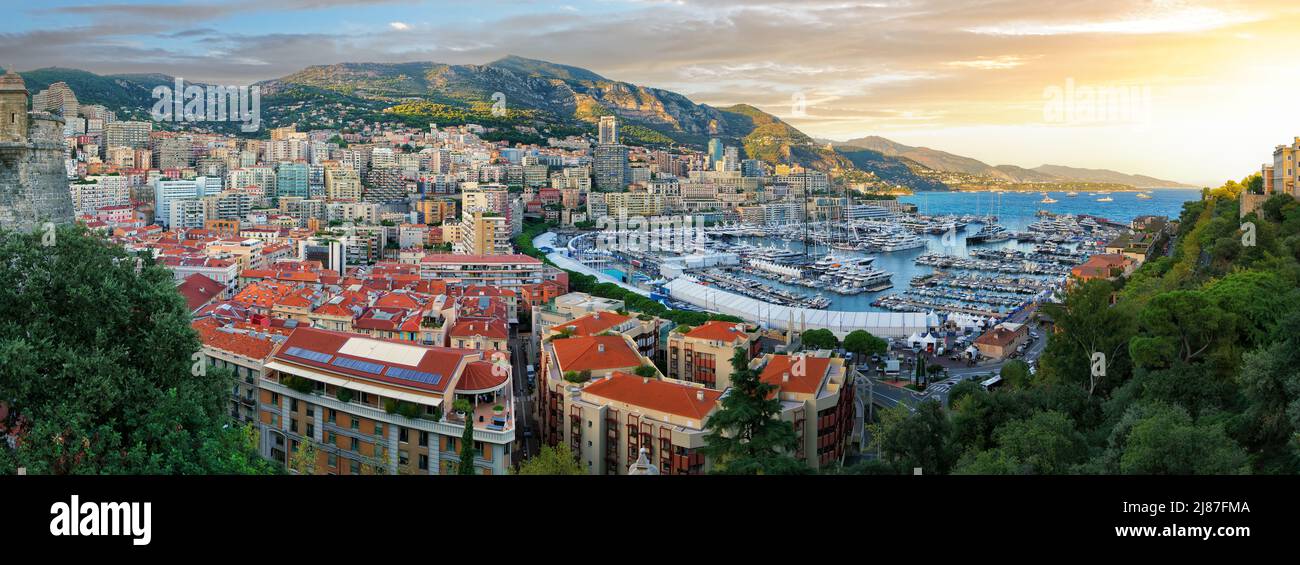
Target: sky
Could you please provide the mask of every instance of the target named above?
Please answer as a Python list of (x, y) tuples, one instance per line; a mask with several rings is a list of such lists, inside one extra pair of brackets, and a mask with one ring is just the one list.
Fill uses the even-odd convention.
[(1031, 167), (1046, 163), (1110, 169), (1211, 186), (1258, 171), (1276, 146), (1300, 137), (1300, 4), (1293, 1), (936, 0), (596, 0), (571, 2), (364, 0), (107, 0), (0, 1), (10, 16), (0, 34), (0, 66), (29, 70), (52, 65), (102, 73), (159, 72), (198, 81), (243, 84), (284, 76), (308, 66), (344, 62), (400, 62), (485, 63), (510, 54), (584, 67), (609, 78), (680, 92), (697, 102), (719, 105), (750, 102), (818, 138), (844, 140), (873, 135), (977, 158), (987, 163)]

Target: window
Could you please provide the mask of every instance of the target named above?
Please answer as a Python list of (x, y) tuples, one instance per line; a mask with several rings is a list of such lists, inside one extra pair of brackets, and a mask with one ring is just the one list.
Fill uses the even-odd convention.
[(314, 424), (307, 424), (306, 427), (306, 435), (310, 437), (315, 437), (314, 434)]
[(409, 443), (409, 430), (406, 428), (399, 427), (399, 441), (402, 443)]
[(290, 410), (293, 412), (297, 412), (298, 410), (298, 400), (295, 398), (291, 398), (290, 406)]
[(336, 438), (336, 434), (333, 432), (329, 432), (327, 436), (327, 443), (331, 444), (332, 445), (337, 445)]
[(360, 420), (354, 416), (351, 420), (350, 429), (359, 431), (360, 425)]
[(359, 452), (360, 441), (356, 438), (351, 438), (351, 444), (350, 449), (354, 452)]
[(405, 450), (399, 450), (399, 465), (409, 465), (409, 452)]
[(327, 417), (326, 419), (328, 423), (336, 423), (336, 410), (330, 408), (327, 413)]
[(306, 416), (310, 418), (315, 416), (314, 415), (314, 406), (310, 405), (308, 405), (306, 409)]
[(350, 461), (349, 463), (350, 473), (354, 475), (360, 475), (360, 463), (357, 461)]
[(384, 436), (384, 424), (380, 422), (376, 422), (374, 425), (374, 434), (377, 436)]
[(421, 453), (418, 457), (418, 465), (419, 469), (424, 470), (428, 470), (428, 456)]
[(280, 405), (279, 400), (279, 394), (275, 392), (271, 392), (271, 404), (274, 406), (278, 406)]
[(290, 431), (294, 433), (298, 433), (298, 422), (296, 418), (291, 418)]
[(424, 431), (419, 431), (419, 445), (426, 448), (429, 444), (429, 439), (428, 432)]
[(337, 467), (337, 455), (333, 453), (328, 453), (327, 458), (327, 462), (328, 466), (333, 467)]

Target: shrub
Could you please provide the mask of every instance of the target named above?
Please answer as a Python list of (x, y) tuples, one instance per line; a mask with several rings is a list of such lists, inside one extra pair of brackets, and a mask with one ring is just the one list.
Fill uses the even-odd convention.
[(349, 402), (353, 399), (353, 394), (351, 390), (344, 388), (339, 387), (336, 393), (336, 397), (339, 401), (344, 402)]

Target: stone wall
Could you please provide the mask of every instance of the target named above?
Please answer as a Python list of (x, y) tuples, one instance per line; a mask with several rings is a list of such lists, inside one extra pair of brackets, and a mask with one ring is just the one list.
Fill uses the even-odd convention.
[(0, 142), (0, 228), (7, 229), (32, 230), (47, 222), (70, 223), (74, 217), (71, 196), (65, 168), (66, 147), (62, 139), (63, 120), (56, 116), (39, 112), (33, 112), (28, 115), (30, 122), (29, 139), (28, 143)]

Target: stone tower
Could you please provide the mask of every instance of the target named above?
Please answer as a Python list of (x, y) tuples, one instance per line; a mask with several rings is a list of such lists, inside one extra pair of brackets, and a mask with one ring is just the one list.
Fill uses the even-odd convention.
[(63, 118), (48, 113), (28, 111), (30, 94), (20, 76), (10, 70), (0, 77), (0, 229), (33, 230), (46, 222), (67, 223), (73, 221), (73, 209), (65, 165), (67, 150), (62, 138)]

